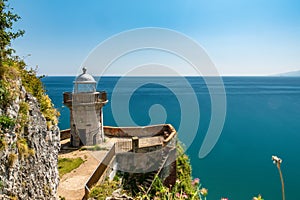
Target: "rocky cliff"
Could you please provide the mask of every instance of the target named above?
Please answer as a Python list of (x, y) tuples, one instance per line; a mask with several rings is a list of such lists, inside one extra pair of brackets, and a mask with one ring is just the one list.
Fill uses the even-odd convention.
[(58, 152), (60, 148), (60, 136), (58, 126), (53, 123), (49, 123), (49, 119), (41, 111), (41, 103), (33, 95), (28, 92), (22, 84), (21, 77), (15, 81), (11, 82), (9, 94), (11, 98), (6, 104), (2, 102), (0, 110), (1, 121), (0, 130), (0, 199), (57, 199), (56, 195), (59, 179), (57, 164)]

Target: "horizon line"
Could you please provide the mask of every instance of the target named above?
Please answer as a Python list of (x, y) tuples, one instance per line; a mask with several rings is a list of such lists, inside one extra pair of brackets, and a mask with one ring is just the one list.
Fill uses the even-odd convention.
[[(280, 74), (262, 75), (202, 75), (204, 76), (198, 75), (184, 75), (180, 76), (168, 75), (135, 75), (127, 76), (114, 74), (106, 75), (101, 75), (103, 76), (98, 75), (94, 75), (90, 74), (94, 77), (298, 77), (297, 75), (295, 76), (289, 75), (291, 76), (284, 76)], [(73, 75), (43, 75), (39, 74), (36, 76), (51, 77), (76, 77), (81, 74)]]

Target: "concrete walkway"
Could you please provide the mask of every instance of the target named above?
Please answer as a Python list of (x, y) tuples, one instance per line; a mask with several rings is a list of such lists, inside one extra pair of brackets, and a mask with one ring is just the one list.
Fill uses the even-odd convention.
[(81, 164), (78, 168), (65, 175), (61, 178), (60, 183), (58, 189), (58, 196), (65, 197), (66, 200), (81, 200), (84, 196), (84, 190), (85, 184), (94, 171), (98, 165), (102, 160), (108, 151), (110, 147), (109, 143), (105, 145), (107, 149), (98, 151), (81, 150), (68, 148), (66, 144), (68, 140), (66, 141), (62, 141), (62, 150), (60, 151), (59, 158), (76, 158), (81, 157), (85, 162)]
[[(115, 142), (120, 141), (132, 141), (128, 138), (106, 138), (107, 142), (98, 146), (105, 148), (99, 151), (81, 150), (77, 149), (68, 147), (69, 145), (69, 139), (61, 141), (62, 146), (61, 150), (59, 154), (59, 158), (76, 158), (81, 157), (85, 162), (76, 169), (65, 175), (60, 179), (60, 183), (58, 189), (58, 196), (65, 197), (66, 200), (81, 200), (84, 196), (85, 189), (84, 191), (85, 184), (94, 171), (107, 153), (111, 148)], [(163, 138), (161, 135), (156, 137), (148, 138), (141, 138), (139, 146), (144, 147), (162, 144)]]

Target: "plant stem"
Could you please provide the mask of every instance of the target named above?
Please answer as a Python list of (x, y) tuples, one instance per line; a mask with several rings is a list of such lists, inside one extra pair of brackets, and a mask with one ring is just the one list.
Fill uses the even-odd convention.
[(282, 191), (282, 200), (285, 200), (285, 196), (284, 183), (282, 172), (280, 167), (280, 163), (277, 163), (277, 166), (279, 173), (281, 181)]

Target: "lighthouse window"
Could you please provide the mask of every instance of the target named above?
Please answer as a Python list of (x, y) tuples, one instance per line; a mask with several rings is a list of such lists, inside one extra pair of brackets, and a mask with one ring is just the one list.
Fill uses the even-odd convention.
[(95, 92), (95, 84), (78, 84), (77, 87), (77, 91), (76, 91), (77, 93), (88, 92)]

